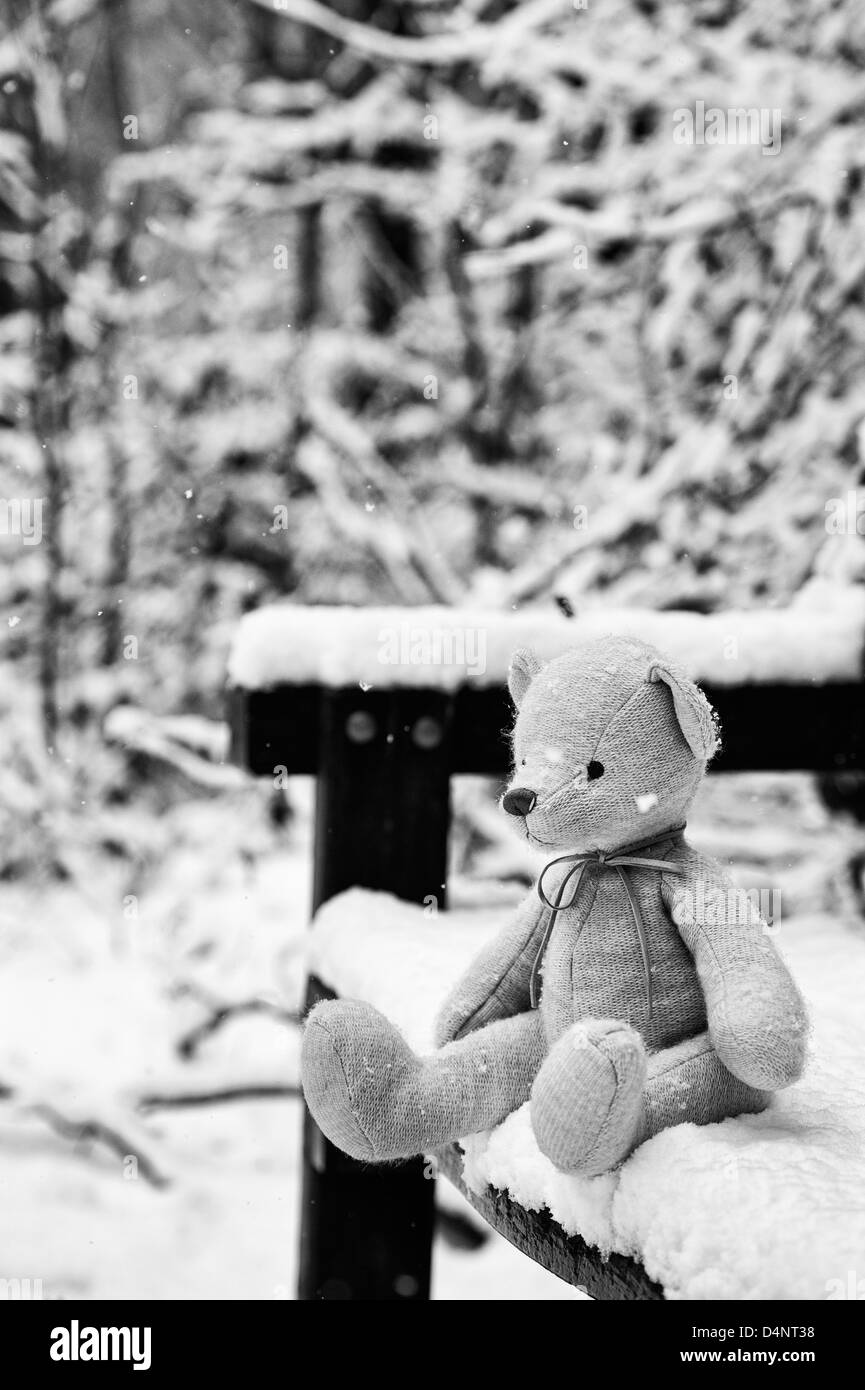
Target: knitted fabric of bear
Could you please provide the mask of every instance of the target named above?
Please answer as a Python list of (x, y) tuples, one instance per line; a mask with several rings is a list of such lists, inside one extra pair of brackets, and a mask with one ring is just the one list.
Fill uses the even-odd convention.
[(508, 684), (518, 711), (514, 733), (514, 778), (501, 803), (522, 835), (550, 857), (539, 881), (501, 933), (478, 956), (441, 1010), (437, 1028), (438, 1052), (419, 1058), (385, 1016), (364, 1002), (322, 1002), (309, 1014), (301, 1050), (303, 1087), (311, 1113), (328, 1139), (358, 1160), (381, 1161), (411, 1156), (494, 1126), (527, 1101), (538, 1147), (561, 1171), (597, 1175), (617, 1165), (642, 1141), (666, 1127), (688, 1121), (703, 1124), (766, 1108), (770, 1093), (794, 1082), (803, 1071), (807, 1026), (803, 1003), (756, 908), (715, 863), (690, 846), (684, 834), (686, 814), (717, 745), (717, 721), (701, 690), (656, 651), (635, 638), (607, 637), (541, 665), (529, 651), (514, 654)]

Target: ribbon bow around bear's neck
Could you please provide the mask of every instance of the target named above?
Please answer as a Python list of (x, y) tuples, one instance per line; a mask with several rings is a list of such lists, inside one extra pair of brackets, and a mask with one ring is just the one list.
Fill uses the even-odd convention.
[[(637, 933), (642, 960), (646, 990), (648, 1017), (652, 1017), (652, 991), (651, 960), (648, 938), (639, 905), (627, 872), (631, 867), (680, 874), (684, 867), (674, 861), (649, 858), (638, 852), (662, 844), (680, 836), (684, 826), (679, 826), (661, 835), (627, 845), (615, 850), (565, 854), (548, 862), (539, 876), (537, 886), (538, 894), (542, 902), (551, 912), (533, 965), (530, 980), (530, 1002), (533, 1009), (538, 1005), (537, 978), (558, 913), (573, 906), (579, 892), (584, 872), (589, 863), (616, 870), (626, 891)], [(544, 888), (544, 880), (550, 870), (560, 863), (570, 863), (571, 867), (564, 876), (553, 901), (549, 899)], [(576, 875), (576, 881), (568, 903), (562, 901), (567, 886)]]

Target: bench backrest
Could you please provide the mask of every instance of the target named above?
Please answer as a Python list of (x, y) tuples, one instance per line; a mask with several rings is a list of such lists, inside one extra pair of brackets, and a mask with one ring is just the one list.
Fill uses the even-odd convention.
[[(545, 619), (538, 626), (497, 614), (484, 672), (412, 663), (412, 653), (435, 653), (432, 634), (445, 632), (441, 613), (434, 619), (385, 611), (284, 608), (247, 618), (232, 661), (233, 684), (229, 697), (233, 760), (258, 775), (309, 774), (317, 777), (314, 907), (351, 885), (383, 890), (415, 902), (434, 899), (444, 906), (451, 775), (465, 773), (508, 776), (513, 709), (503, 679), (508, 652), (528, 639), (546, 656), (595, 634), (596, 623)], [(748, 615), (743, 638), (743, 615), (658, 614), (630, 616), (630, 630), (662, 639), (699, 679), (703, 669), (716, 678), (702, 683), (721, 720), (725, 744), (712, 770), (806, 770), (840, 772), (865, 770), (862, 672), (863, 622), (858, 608), (842, 614)], [(478, 615), (447, 613), (451, 656), (456, 634), (480, 631)], [(393, 633), (407, 660), (402, 667), (381, 659)], [(236, 682), (251, 674), (258, 679), (278, 678), (271, 688), (247, 688)], [(699, 649), (690, 660), (682, 648), (688, 639)], [(298, 674), (297, 684), (284, 680), (289, 670)]]

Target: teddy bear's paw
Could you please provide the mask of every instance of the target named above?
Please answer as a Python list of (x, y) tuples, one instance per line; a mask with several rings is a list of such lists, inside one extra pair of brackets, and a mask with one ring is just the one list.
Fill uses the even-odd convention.
[(625, 1158), (637, 1142), (642, 1116), (647, 1063), (644, 1046), (638, 1034), (625, 1022), (603, 1019), (587, 1019), (574, 1024), (550, 1051), (535, 1080), (531, 1095), (531, 1121), (540, 1150), (562, 1171), (594, 1176), (608, 1171)]
[(330, 1141), (357, 1160), (380, 1161), (408, 1156), (417, 1150), (403, 1150), (390, 1122), (393, 1095), (404, 1087), (421, 1065), (399, 1032), (378, 1010), (360, 1001), (324, 1001), (311, 1011), (304, 1030), (301, 1057), (301, 1073), (305, 1099), (316, 1123)]

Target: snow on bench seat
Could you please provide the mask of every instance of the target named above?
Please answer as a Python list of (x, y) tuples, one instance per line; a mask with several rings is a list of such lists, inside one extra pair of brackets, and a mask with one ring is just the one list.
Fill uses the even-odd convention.
[[(554, 1169), (535, 1145), (525, 1105), (491, 1133), (465, 1139), (464, 1180), (475, 1192), (492, 1184), (529, 1210), (547, 1209), (569, 1235), (578, 1235), (604, 1253), (614, 1251), (637, 1259), (670, 1299), (735, 1300), (846, 1297), (850, 1273), (865, 1265), (865, 1018), (865, 941), (860, 930), (826, 916), (786, 920), (779, 937), (781, 946), (810, 1005), (814, 1031), (811, 1061), (802, 1082), (774, 1098), (768, 1112), (701, 1128), (688, 1124), (666, 1131), (644, 1144), (617, 1172), (592, 1179), (565, 1176)], [(352, 888), (319, 909), (310, 938), (310, 970), (341, 996), (365, 998), (393, 1019), (416, 1050), (430, 1049), (433, 1017), (445, 993), (490, 934), (501, 924), (503, 909), (432, 914), (384, 894)]]
[(830, 586), (818, 607), (699, 614), (691, 612), (589, 609), (570, 620), (546, 609), (511, 612), (420, 607), (408, 609), (275, 605), (252, 611), (240, 622), (229, 662), (229, 682), (243, 690), (269, 689), (282, 684), (348, 688), (358, 684), (368, 688), (423, 687), (451, 690), (504, 685), (510, 655), (517, 647), (532, 646), (544, 660), (607, 632), (637, 634), (680, 662), (692, 677), (713, 687), (753, 684), (823, 684), (861, 681), (865, 627), (865, 588)]

